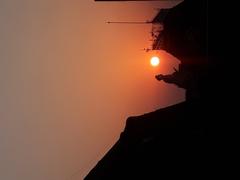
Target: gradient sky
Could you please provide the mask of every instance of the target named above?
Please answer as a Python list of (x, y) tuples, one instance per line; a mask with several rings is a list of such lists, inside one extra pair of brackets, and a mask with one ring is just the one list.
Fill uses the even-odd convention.
[(97, 162), (105, 154), (118, 138), (125, 125), (125, 121), (128, 116), (138, 115), (158, 109), (184, 100), (184, 91), (172, 85), (168, 85), (154, 80), (154, 75), (158, 73), (169, 73), (173, 71), (173, 67), (177, 67), (178, 61), (171, 56), (164, 52), (160, 52), (161, 63), (159, 67), (154, 68), (149, 65), (149, 60), (152, 54), (140, 50), (150, 45), (151, 25), (126, 25), (106, 24), (105, 22), (110, 20), (117, 21), (141, 21), (150, 20), (157, 12), (155, 8), (162, 8), (171, 7), (180, 1), (147, 2), (99, 3), (89, 0), (0, 0), (0, 102), (0, 180), (69, 180), (82, 179)]

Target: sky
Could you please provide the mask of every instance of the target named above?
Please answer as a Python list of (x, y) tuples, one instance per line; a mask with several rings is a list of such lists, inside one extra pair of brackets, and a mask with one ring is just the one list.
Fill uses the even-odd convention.
[[(87, 0), (0, 0), (0, 102), (0, 179), (9, 180), (69, 180), (82, 179), (98, 162), (117, 140), (124, 128), (127, 117), (139, 115), (180, 102), (184, 100), (184, 90), (155, 80), (154, 76), (159, 73), (165, 74), (173, 72), (173, 68), (178, 66), (179, 61), (165, 52), (153, 52), (147, 53), (141, 49), (151, 46), (150, 38), (151, 25), (128, 25), (106, 24), (107, 21), (143, 21), (150, 20), (157, 12), (157, 8), (171, 7), (180, 1), (144, 2), (116, 2), (106, 3)], [(150, 57), (157, 54), (161, 58), (160, 66), (152, 67), (149, 63)]]

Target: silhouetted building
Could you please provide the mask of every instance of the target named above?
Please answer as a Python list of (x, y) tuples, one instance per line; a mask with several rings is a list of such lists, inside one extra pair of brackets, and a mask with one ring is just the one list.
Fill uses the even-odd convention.
[(222, 160), (220, 146), (214, 146), (221, 144), (219, 130), (213, 130), (219, 122), (219, 114), (225, 110), (220, 103), (220, 94), (224, 91), (220, 88), (222, 80), (218, 78), (219, 66), (217, 59), (222, 60), (212, 52), (208, 52), (208, 17), (207, 0), (186, 0), (171, 9), (161, 10), (153, 20), (152, 23), (158, 23), (162, 25), (153, 45), (153, 50), (161, 49), (165, 50), (178, 58), (181, 62), (180, 69), (171, 75), (161, 75), (157, 76), (157, 80), (163, 80), (168, 83), (173, 83), (181, 87), (186, 89), (186, 101), (178, 104), (136, 117), (130, 117), (127, 119), (126, 126), (119, 139), (116, 143), (110, 150), (98, 163), (85, 178), (87, 180), (104, 179), (152, 179), (200, 179), (213, 178), (216, 174), (215, 168), (222, 169)]

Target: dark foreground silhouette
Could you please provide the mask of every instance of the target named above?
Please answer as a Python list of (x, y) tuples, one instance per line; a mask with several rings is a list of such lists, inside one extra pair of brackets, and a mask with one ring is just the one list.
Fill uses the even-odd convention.
[[(109, 179), (114, 180), (119, 179), (123, 180), (128, 179), (173, 179), (204, 179), (222, 176), (226, 170), (226, 151), (222, 150), (229, 146), (226, 145), (227, 137), (227, 128), (222, 127), (227, 123), (221, 120), (226, 112), (226, 104), (223, 106), (224, 98), (224, 93), (227, 88), (222, 85), (223, 78), (222, 69), (223, 56), (218, 56), (215, 50), (209, 49), (207, 30), (207, 0), (186, 0), (170, 10), (163, 21), (164, 29), (157, 39), (162, 42), (154, 44), (154, 49), (164, 49), (178, 58), (181, 62), (179, 70), (169, 75), (156, 75), (157, 80), (175, 84), (178, 86), (186, 89), (186, 101), (178, 104), (136, 117), (128, 117), (125, 128), (116, 144), (109, 151), (88, 174), (85, 179), (88, 180)], [(163, 18), (158, 15), (154, 20), (159, 20)], [(221, 48), (219, 44), (214, 44), (215, 47)]]
[(209, 125), (205, 115), (209, 109), (203, 108), (201, 103), (192, 103), (184, 102), (179, 104), (158, 110), (141, 116), (128, 118), (124, 132), (121, 134), (120, 138), (107, 154), (104, 157), (91, 171), (86, 178), (87, 179), (155, 179), (167, 177), (169, 178), (174, 177), (190, 177), (194, 178), (206, 175), (208, 172), (208, 166), (212, 166), (210, 164), (206, 164), (207, 159), (209, 163), (209, 151), (208, 127)]

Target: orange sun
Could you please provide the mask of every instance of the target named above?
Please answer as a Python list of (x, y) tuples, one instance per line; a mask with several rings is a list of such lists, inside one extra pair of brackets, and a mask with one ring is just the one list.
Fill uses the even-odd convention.
[(155, 57), (152, 57), (150, 61), (151, 65), (155, 67), (159, 65), (160, 61), (160, 60), (157, 56), (153, 56)]

